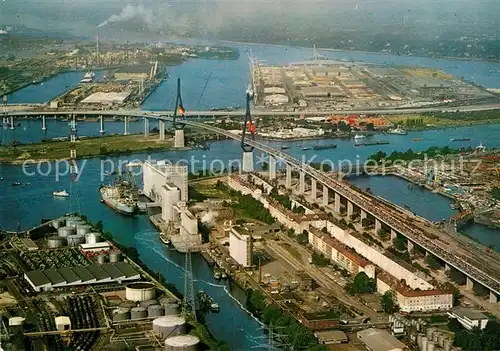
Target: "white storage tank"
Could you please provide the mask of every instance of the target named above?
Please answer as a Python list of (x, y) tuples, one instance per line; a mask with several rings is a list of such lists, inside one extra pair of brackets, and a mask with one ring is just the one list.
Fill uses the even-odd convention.
[(52, 248), (51, 249), (55, 248), (59, 248), (65, 246), (66, 242), (66, 240), (64, 237), (56, 236), (52, 236), (48, 238), (47, 244), (48, 248)]
[(186, 330), (185, 322), (186, 323), (184, 318), (179, 316), (165, 316), (157, 318), (153, 321), (153, 331), (162, 338), (165, 338), (184, 334)]
[(105, 255), (101, 254), (102, 255), (98, 255), (97, 258), (97, 263), (100, 264), (104, 264), (105, 262)]
[(435, 346), (434, 342), (430, 342), (430, 340), (427, 344), (427, 346), (426, 351), (433, 351), (435, 350)]
[(77, 234), (81, 235), (85, 235), (91, 231), (92, 229), (91, 225), (85, 224), (80, 224), (76, 226)]
[(142, 301), (151, 300), (156, 297), (156, 288), (153, 283), (145, 282), (138, 282), (136, 283), (131, 283), (126, 286), (126, 299), (132, 301)]
[(152, 305), (147, 308), (148, 316), (148, 317), (153, 318), (164, 316), (164, 307), (160, 305)]
[(181, 335), (177, 336), (171, 337), (165, 340), (165, 351), (196, 351), (198, 347), (199, 342), (200, 342), (199, 338), (193, 335)]
[(432, 341), (436, 344), (438, 342), (438, 338), (440, 334), (438, 331), (434, 331), (433, 334), (433, 336)]
[(135, 307), (130, 310), (131, 315), (130, 316), (131, 319), (142, 319), (147, 318), (148, 315), (147, 310), (146, 308), (142, 307)]
[(417, 342), (418, 347), (421, 348), (423, 334), (419, 333), (417, 336), (416, 340)]
[(427, 337), (423, 336), (425, 337), (422, 337), (421, 347), (421, 351), (426, 351), (427, 349), (427, 345), (428, 341)]
[(165, 311), (165, 315), (179, 315), (181, 310), (179, 305), (175, 303), (171, 303), (169, 304), (164, 306)]
[(432, 327), (428, 327), (426, 330), (426, 336), (428, 340), (432, 340), (433, 334), (435, 329)]
[(65, 226), (65, 220), (61, 218), (59, 219), (57, 219), (53, 220), (51, 224), (52, 224), (53, 228), (57, 229), (61, 227)]
[(66, 237), (68, 245), (68, 246), (72, 246), (74, 247), (84, 243), (85, 241), (85, 239), (83, 235), (75, 234), (77, 235), (70, 235)]
[(75, 231), (75, 228), (68, 226), (63, 226), (65, 227), (60, 227), (58, 230), (58, 236), (62, 237), (66, 237), (70, 235), (74, 235)]
[(114, 251), (109, 254), (109, 262), (111, 263), (115, 263), (120, 261), (121, 256), (119, 251)]
[(438, 341), (437, 339), (438, 345), (439, 347), (443, 347), (444, 339), (444, 338), (443, 334), (439, 334), (438, 337)]
[(100, 242), (101, 238), (101, 234), (97, 232), (90, 232), (92, 233), (88, 233), (85, 235), (86, 243), (89, 244), (94, 244)]
[(65, 218), (66, 227), (67, 226), (74, 226), (74, 223), (82, 221), (82, 219), (80, 217), (76, 216), (69, 216)]
[(450, 351), (451, 349), (452, 341), (449, 339), (445, 339), (443, 343), (443, 351)]

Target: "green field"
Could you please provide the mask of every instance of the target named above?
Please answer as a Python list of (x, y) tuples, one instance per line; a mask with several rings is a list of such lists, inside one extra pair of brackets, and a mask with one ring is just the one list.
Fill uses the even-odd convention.
[[(143, 135), (116, 135), (78, 140), (76, 144), (78, 158), (86, 158), (98, 156), (125, 154), (137, 152), (154, 151), (162, 150), (171, 148), (173, 144), (172, 140), (159, 141), (157, 136), (144, 137)], [(70, 146), (70, 141), (56, 141), (52, 142), (44, 142), (35, 144), (31, 144), (12, 146), (0, 146), (0, 162), (16, 163), (20, 163), (26, 160), (57, 160), (69, 158)]]

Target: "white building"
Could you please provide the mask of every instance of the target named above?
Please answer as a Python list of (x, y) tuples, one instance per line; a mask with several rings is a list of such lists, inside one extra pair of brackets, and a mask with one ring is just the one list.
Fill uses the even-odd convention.
[(181, 194), (180, 190), (172, 183), (168, 183), (163, 185), (161, 194), (162, 198), (161, 209), (162, 207), (162, 218), (165, 222), (174, 221), (179, 218), (177, 217), (174, 208), (180, 200)]
[(479, 311), (469, 309), (465, 308), (454, 308), (447, 314), (452, 318), (456, 318), (466, 329), (471, 330), (475, 327), (477, 327), (481, 330), (485, 328), (489, 320), (487, 316)]
[(253, 250), (252, 237), (250, 233), (245, 229), (238, 226), (236, 226), (231, 229), (229, 237), (229, 248), (230, 256), (234, 259), (240, 264), (244, 267), (248, 267), (252, 266), (252, 254)]
[(369, 328), (362, 331), (357, 332), (357, 336), (359, 340), (363, 343), (368, 350), (375, 351), (399, 351), (408, 350), (405, 344), (400, 341), (390, 334), (388, 331), (380, 329)]
[(185, 165), (174, 165), (168, 164), (164, 161), (148, 161), (143, 163), (143, 190), (145, 195), (153, 201), (161, 201), (162, 197), (162, 187), (168, 183), (175, 185), (180, 191), (180, 201), (188, 201), (188, 167)]

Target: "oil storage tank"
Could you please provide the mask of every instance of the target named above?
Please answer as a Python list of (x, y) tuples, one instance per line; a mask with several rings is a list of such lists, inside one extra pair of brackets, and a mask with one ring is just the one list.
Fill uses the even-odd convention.
[(157, 300), (155, 299), (151, 299), (153, 300), (148, 300), (140, 302), (140, 306), (146, 308), (147, 308), (152, 305), (157, 305), (159, 304)]
[(170, 303), (164, 306), (165, 311), (165, 315), (176, 315), (180, 314), (180, 306), (176, 303)]
[(47, 244), (48, 248), (59, 248), (65, 246), (66, 242), (66, 240), (64, 237), (58, 236), (52, 236), (48, 238)]
[(145, 282), (139, 282), (135, 283), (127, 284), (125, 295), (127, 300), (132, 301), (142, 301), (151, 300), (156, 297), (156, 288), (153, 283)]
[(165, 316), (157, 318), (153, 321), (153, 331), (163, 339), (170, 337), (184, 334), (186, 330), (186, 326), (185, 325), (186, 321), (183, 317), (177, 316)]
[(150, 318), (155, 318), (159, 317), (164, 316), (164, 307), (160, 305), (152, 305), (147, 308), (148, 316)]
[(84, 243), (85, 241), (85, 239), (83, 235), (75, 234), (77, 235), (70, 235), (66, 237), (68, 245), (68, 246), (72, 246), (74, 247)]
[(65, 220), (66, 226), (70, 226), (74, 227), (75, 226), (74, 223), (79, 222), (83, 221), (82, 220), (80, 217), (76, 216), (69, 216), (65, 218)]
[(61, 227), (65, 226), (65, 219), (61, 218), (60, 218), (52, 221), (52, 225), (54, 229), (57, 229)]
[(97, 232), (90, 232), (85, 235), (85, 239), (87, 244), (95, 244), (101, 241), (101, 234)]
[(97, 258), (97, 263), (100, 264), (104, 264), (105, 262), (105, 255), (101, 254), (102, 255), (98, 255)]
[(148, 317), (147, 309), (143, 307), (135, 307), (130, 310), (130, 318), (133, 319), (143, 319)]
[(165, 339), (165, 351), (195, 351), (198, 349), (198, 345), (200, 341), (199, 338), (193, 335), (178, 335), (180, 336), (175, 336)]
[(118, 308), (114, 310), (112, 314), (112, 320), (116, 322), (117, 321), (124, 321), (129, 319), (129, 309), (119, 308)]
[(114, 263), (119, 262), (121, 257), (120, 252), (116, 251), (114, 251), (109, 254), (109, 259), (110, 263)]
[(92, 228), (91, 225), (85, 224), (79, 224), (78, 226), (77, 224), (76, 230), (77, 234), (81, 235), (85, 235), (90, 232), (91, 232)]
[(65, 227), (60, 227), (58, 230), (58, 236), (62, 237), (66, 237), (70, 235), (74, 235), (75, 233), (75, 228), (68, 226), (63, 226)]

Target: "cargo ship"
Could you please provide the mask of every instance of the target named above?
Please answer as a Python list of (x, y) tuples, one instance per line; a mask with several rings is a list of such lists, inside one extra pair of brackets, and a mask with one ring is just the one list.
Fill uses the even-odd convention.
[(212, 312), (218, 313), (220, 311), (220, 307), (219, 306), (207, 293), (202, 290), (200, 290), (197, 295), (199, 300), (201, 309), (207, 309), (211, 311)]
[(356, 143), (355, 146), (365, 146), (382, 145), (386, 145), (390, 143), (389, 141), (371, 141), (373, 142)]
[(453, 142), (465, 141), (469, 141), (472, 139), (470, 138), (464, 137), (466, 138), (451, 138), (450, 141)]
[(128, 173), (128, 178), (118, 177), (114, 183), (110, 185), (101, 185), (99, 190), (101, 195), (101, 201), (117, 212), (127, 215), (134, 215), (139, 212), (138, 203), (138, 189), (135, 184), (133, 177), (130, 173)]
[(314, 145), (312, 148), (315, 150), (321, 150), (332, 149), (337, 148), (337, 144), (327, 144), (323, 145)]

